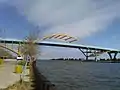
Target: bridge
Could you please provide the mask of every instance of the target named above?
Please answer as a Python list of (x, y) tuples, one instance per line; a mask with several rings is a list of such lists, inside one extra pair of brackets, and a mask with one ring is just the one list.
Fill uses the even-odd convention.
[[(92, 46), (79, 44), (63, 42), (58, 42), (44, 41), (36, 41), (35, 43), (36, 45), (47, 46), (61, 47), (72, 48), (79, 49), (83, 54), (86, 58), (87, 61), (89, 58), (90, 57), (94, 57), (96, 61), (97, 59), (97, 57), (102, 54), (105, 53), (107, 53), (112, 61), (113, 59), (116, 60), (116, 57), (119, 52), (120, 54), (120, 50), (108, 48), (104, 48), (100, 47)], [(11, 44), (16, 44), (18, 45), (23, 44), (28, 42), (26, 41), (23, 42), (23, 40), (14, 40), (2, 39), (1, 38), (0, 43)], [(13, 50), (3, 45), (0, 45), (0, 47), (5, 48), (8, 50), (9, 50), (17, 54), (17, 55), (21, 55), (17, 52), (16, 52)], [(73, 41), (75, 41), (74, 39)]]
[[(94, 46), (84, 45), (75, 43), (76, 40), (77, 42), (77, 39), (70, 36), (65, 35), (61, 35), (57, 34), (57, 35), (48, 36), (44, 38), (41, 40), (37, 40), (33, 43), (40, 46), (44, 46), (59, 47), (72, 48), (77, 49), (81, 52), (82, 52), (86, 59), (87, 60), (89, 60), (89, 57), (94, 57), (95, 59), (96, 61), (97, 59), (97, 57), (104, 53), (107, 53), (109, 56), (111, 60), (117, 60), (117, 58), (116, 57), (119, 52), (120, 54), (120, 50), (116, 49), (106, 48)], [(33, 80), (34, 84), (34, 85), (36, 89), (39, 88), (42, 90), (44, 88), (53, 89), (55, 90), (55, 88), (54, 84), (53, 84), (42, 75), (38, 70), (35, 64), (35, 60), (34, 63), (32, 65), (34, 75), (32, 76), (36, 79)], [(21, 55), (19, 51), (20, 44), (21, 45), (26, 44), (28, 44), (30, 43), (26, 41), (28, 40), (19, 40), (13, 39), (15, 40), (5, 39), (0, 39), (0, 48), (3, 48), (12, 52), (19, 56)], [(50, 39), (52, 38), (56, 38), (65, 40), (67, 42), (61, 42), (49, 41), (47, 40), (46, 42), (46, 39)], [(13, 45), (11, 46), (17, 45), (18, 49), (17, 47), (18, 51), (16, 51), (12, 48), (11, 48), (6, 45)]]

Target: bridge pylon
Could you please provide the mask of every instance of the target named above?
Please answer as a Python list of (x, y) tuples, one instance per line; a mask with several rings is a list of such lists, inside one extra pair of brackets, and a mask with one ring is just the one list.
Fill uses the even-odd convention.
[[(108, 52), (108, 54), (110, 58), (110, 60), (116, 60), (117, 58), (116, 57), (118, 53), (119, 52)], [(113, 55), (112, 56), (112, 54), (113, 54)]]
[(89, 60), (89, 57), (93, 57), (96, 62), (97, 60), (97, 56), (98, 56), (106, 52), (107, 51), (97, 50), (93, 50), (87, 49), (89, 48), (83, 49), (79, 48), (79, 49), (83, 54), (85, 56), (86, 60)]
[(86, 59), (87, 61), (89, 58), (89, 57), (88, 53), (85, 52), (88, 52), (88, 49), (85, 50), (87, 51), (85, 51), (80, 48), (78, 49), (82, 52)]

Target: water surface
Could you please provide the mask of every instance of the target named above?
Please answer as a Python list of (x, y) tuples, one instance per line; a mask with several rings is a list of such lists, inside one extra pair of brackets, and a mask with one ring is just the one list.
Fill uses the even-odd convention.
[(61, 61), (45, 60), (41, 60), (37, 62), (37, 67), (38, 67), (40, 72), (45, 76), (53, 83), (56, 85), (58, 90), (120, 90), (120, 63), (101, 63), (89, 62), (85, 62), (81, 63), (80, 61)]

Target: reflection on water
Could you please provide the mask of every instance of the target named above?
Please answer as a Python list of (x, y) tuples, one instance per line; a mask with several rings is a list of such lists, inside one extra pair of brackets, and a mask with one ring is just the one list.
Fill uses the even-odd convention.
[(58, 90), (120, 90), (120, 63), (102, 63), (88, 62), (84, 62), (82, 63), (78, 61), (58, 61), (46, 60), (42, 60), (37, 62), (37, 66), (42, 74), (46, 76), (48, 79), (49, 80), (57, 86)]

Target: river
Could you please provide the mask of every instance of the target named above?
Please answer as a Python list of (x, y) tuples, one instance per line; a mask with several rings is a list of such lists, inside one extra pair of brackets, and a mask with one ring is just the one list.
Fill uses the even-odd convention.
[(58, 90), (120, 90), (120, 63), (105, 63), (89, 62), (85, 62), (81, 63), (80, 61), (64, 61), (44, 60), (38, 60), (37, 62), (37, 66), (40, 72), (49, 80), (56, 85), (57, 89)]

